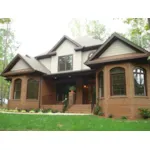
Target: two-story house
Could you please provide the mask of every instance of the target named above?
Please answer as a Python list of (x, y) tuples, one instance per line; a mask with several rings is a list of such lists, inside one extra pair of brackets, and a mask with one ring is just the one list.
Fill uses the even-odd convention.
[[(17, 107), (18, 108), (26, 109), (33, 108), (51, 108), (61, 110), (62, 108), (62, 101), (67, 97), (70, 103), (69, 112), (78, 112), (91, 113), (91, 104), (94, 104), (98, 100), (106, 117), (110, 114), (112, 114), (117, 117), (125, 115), (131, 118), (139, 117), (137, 112), (139, 107), (150, 107), (150, 67), (148, 59), (149, 55), (149, 52), (138, 46), (116, 33), (114, 33), (103, 43), (102, 41), (87, 37), (83, 37), (73, 40), (66, 36), (62, 37), (51, 50), (34, 58), (27, 55), (26, 56), (16, 55), (14, 59), (13, 59), (1, 74), (11, 82), (10, 98), (9, 100), (8, 107), (12, 109)], [(69, 91), (72, 86), (76, 89), (74, 93)]]

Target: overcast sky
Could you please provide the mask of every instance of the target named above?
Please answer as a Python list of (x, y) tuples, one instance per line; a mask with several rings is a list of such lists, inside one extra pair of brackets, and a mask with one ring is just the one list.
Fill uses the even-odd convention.
[[(126, 32), (126, 27), (121, 21), (115, 20), (115, 21), (111, 18), (115, 18), (122, 12), (120, 11), (125, 11), (125, 15), (122, 15), (122, 18), (126, 17), (126, 15), (130, 10), (138, 15), (138, 13), (132, 10), (132, 6), (125, 2), (120, 3), (125, 7), (116, 7), (118, 6), (112, 8), (112, 5), (110, 1), (106, 0), (103, 3), (98, 0), (85, 1), (85, 0), (45, 0), (16, 0), (10, 1), (6, 0), (1, 2), (1, 6), (0, 12), (6, 12), (10, 15), (6, 15), (13, 19), (12, 28), (15, 32), (16, 40), (20, 42), (20, 46), (18, 52), (22, 54), (27, 54), (33, 56), (37, 55), (43, 52), (48, 50), (65, 34), (71, 37), (70, 30), (68, 26), (70, 22), (73, 18), (77, 18), (82, 19), (82, 18), (93, 19), (97, 19), (101, 21), (101, 23), (106, 25), (110, 32), (115, 32), (113, 31), (122, 32)], [(136, 5), (137, 10), (140, 6)], [(112, 2), (116, 5), (115, 1)], [(142, 14), (143, 10), (139, 13)], [(116, 3), (119, 4), (120, 1)], [(7, 7), (7, 12), (6, 10)]]
[[(31, 55), (32, 56), (38, 55), (39, 54), (50, 49), (63, 35), (67, 35), (71, 37), (72, 37), (71, 30), (70, 32), (69, 24), (72, 19), (69, 15), (69, 17), (65, 17), (65, 15), (63, 19), (59, 18), (51, 18), (43, 17), (42, 20), (39, 20), (39, 18), (35, 18), (29, 17), (26, 19), (19, 17), (13, 18), (12, 28), (15, 32), (15, 34), (16, 40), (20, 42), (20, 46), (18, 50), (18, 53)], [(125, 32), (126, 30), (126, 26), (120, 21), (115, 21), (111, 18), (100, 18), (101, 23), (106, 25), (106, 26), (110, 32), (118, 31), (119, 32)], [(83, 18), (78, 18), (81, 19)]]

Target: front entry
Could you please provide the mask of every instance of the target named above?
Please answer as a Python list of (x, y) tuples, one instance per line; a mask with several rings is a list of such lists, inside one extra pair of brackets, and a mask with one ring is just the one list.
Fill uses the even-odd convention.
[(73, 82), (69, 82), (71, 83), (57, 83), (56, 86), (56, 98), (57, 102), (61, 102), (66, 98), (68, 98), (69, 94), (69, 90), (70, 92), (69, 88), (72, 86), (75, 86), (75, 83)]
[(83, 104), (89, 104), (94, 103), (95, 105), (96, 99), (96, 91), (95, 80), (85, 80), (83, 84)]

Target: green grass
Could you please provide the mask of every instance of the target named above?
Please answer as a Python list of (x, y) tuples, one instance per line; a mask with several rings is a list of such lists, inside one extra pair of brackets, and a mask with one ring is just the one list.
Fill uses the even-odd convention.
[(14, 114), (4, 114), (0, 113), (0, 130), (11, 131), (17, 130), (20, 131), (26, 130), (41, 131), (150, 131), (150, 120), (139, 120), (135, 121), (127, 120), (104, 118), (100, 118), (96, 116), (72, 116), (46, 115), (42, 115)]

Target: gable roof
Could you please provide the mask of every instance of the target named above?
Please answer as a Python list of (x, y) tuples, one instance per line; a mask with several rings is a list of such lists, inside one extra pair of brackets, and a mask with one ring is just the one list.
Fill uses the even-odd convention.
[(117, 40), (119, 40), (128, 46), (132, 48), (141, 53), (147, 53), (149, 52), (139, 46), (135, 44), (127, 39), (123, 37), (117, 33), (116, 32), (114, 33), (105, 41), (101, 47), (99, 47), (99, 48), (88, 61), (90, 61), (94, 59), (99, 57), (113, 42)]
[(104, 42), (98, 39), (95, 39), (89, 36), (81, 36), (83, 37), (79, 37), (75, 39), (74, 40), (84, 47), (88, 47), (96, 45), (100, 45)]
[(81, 45), (67, 36), (65, 34), (54, 46), (48, 53), (48, 54), (54, 51), (56, 51), (57, 48), (66, 40), (70, 41), (72, 43), (78, 47), (81, 47)]
[(50, 71), (37, 60), (34, 58), (27, 55), (25, 56), (23, 56), (19, 54), (17, 54), (13, 59), (7, 66), (1, 74), (2, 75), (8, 71), (12, 68), (13, 68), (13, 66), (17, 63), (19, 59), (22, 59), (28, 66), (29, 64), (29, 67), (35, 71), (36, 71), (46, 74), (50, 74)]

